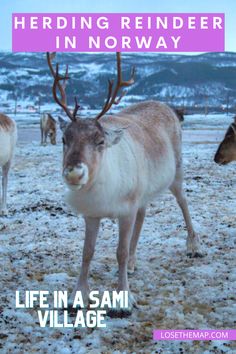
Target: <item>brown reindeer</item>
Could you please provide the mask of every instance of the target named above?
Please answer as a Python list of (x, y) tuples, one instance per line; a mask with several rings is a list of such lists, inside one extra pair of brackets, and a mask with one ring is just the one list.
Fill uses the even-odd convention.
[(225, 136), (223, 140), (220, 144), (215, 155), (214, 160), (217, 163), (221, 165), (225, 165), (233, 161), (236, 161), (236, 115), (234, 118), (234, 122), (230, 125), (226, 132)]
[(17, 138), (17, 132), (16, 123), (10, 118), (4, 114), (0, 114), (0, 165), (2, 168), (2, 194), (0, 210), (0, 215), (7, 215), (7, 193), (8, 175), (12, 159)]
[[(69, 79), (68, 75), (60, 76), (58, 63), (56, 69), (52, 69), (52, 59), (55, 55), (47, 53), (47, 58), (50, 69), (54, 78), (53, 89), (54, 100), (63, 108), (71, 122), (61, 121), (61, 128), (63, 132), (63, 175), (65, 182), (69, 188), (68, 202), (76, 212), (84, 216), (86, 228), (81, 270), (77, 285), (73, 291), (80, 290), (86, 300), (89, 292), (88, 278), (89, 266), (94, 253), (95, 245), (101, 219), (105, 217), (118, 219), (119, 227), (119, 238), (117, 252), (117, 258), (119, 270), (118, 285), (117, 290), (129, 291), (130, 307), (125, 313), (130, 315), (134, 299), (130, 293), (127, 273), (128, 269), (133, 272), (135, 268), (136, 249), (146, 210), (148, 203), (163, 191), (169, 189), (176, 198), (184, 217), (188, 233), (187, 244), (187, 254), (192, 257), (201, 256), (199, 239), (194, 231), (187, 204), (182, 187), (183, 177), (181, 146), (181, 129), (179, 121), (173, 110), (163, 103), (152, 101), (141, 102), (121, 111), (117, 114), (105, 116), (113, 104), (118, 104), (123, 96), (124, 92), (117, 98), (120, 89), (132, 85), (134, 81), (134, 69), (129, 81), (123, 81), (121, 67), (121, 54), (117, 52), (117, 82), (115, 86), (113, 81), (108, 81), (108, 94), (102, 110), (96, 117), (83, 119), (77, 116), (79, 106), (76, 98), (73, 112), (69, 109), (66, 103), (66, 94), (61, 82)], [(121, 309), (110, 313), (115, 316), (125, 315)]]
[(49, 134), (50, 141), (52, 145), (56, 145), (56, 121), (52, 116), (51, 114), (45, 113), (41, 116), (40, 120), (41, 138), (41, 145), (47, 145), (47, 138)]

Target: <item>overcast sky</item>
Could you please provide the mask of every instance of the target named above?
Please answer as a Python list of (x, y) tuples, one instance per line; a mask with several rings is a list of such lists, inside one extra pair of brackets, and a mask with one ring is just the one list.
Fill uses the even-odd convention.
[(152, 12), (156, 13), (167, 12), (220, 12), (225, 13), (226, 19), (226, 33), (225, 37), (226, 41), (226, 51), (236, 51), (236, 0), (164, 0), (166, 1), (160, 0), (0, 0), (0, 50), (11, 50), (11, 16), (13, 12), (70, 12), (74, 13), (85, 12), (98, 12), (102, 13), (107, 12), (131, 12), (143, 13)]

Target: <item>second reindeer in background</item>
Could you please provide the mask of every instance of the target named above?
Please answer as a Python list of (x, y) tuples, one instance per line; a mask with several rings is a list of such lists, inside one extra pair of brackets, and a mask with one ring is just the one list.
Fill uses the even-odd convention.
[(52, 116), (51, 114), (45, 113), (41, 115), (40, 120), (41, 139), (41, 145), (47, 146), (47, 137), (49, 136), (51, 144), (54, 145), (56, 145), (56, 126), (57, 122), (56, 121)]
[(225, 136), (223, 140), (220, 144), (215, 155), (214, 160), (217, 163), (221, 165), (225, 165), (233, 161), (236, 161), (236, 115), (234, 118), (234, 122), (229, 126), (226, 132)]

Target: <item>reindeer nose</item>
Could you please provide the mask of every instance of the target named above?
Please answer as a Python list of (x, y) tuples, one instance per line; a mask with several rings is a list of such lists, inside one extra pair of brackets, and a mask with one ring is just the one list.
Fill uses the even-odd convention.
[(69, 166), (64, 169), (63, 173), (63, 177), (71, 184), (79, 184), (82, 182), (86, 182), (82, 180), (86, 179), (87, 180), (86, 176), (87, 166), (81, 163), (73, 167)]
[(218, 155), (216, 153), (214, 157), (214, 162), (217, 163), (218, 163)]
[(84, 174), (84, 170), (81, 164), (80, 164), (75, 167), (68, 167), (64, 169), (63, 173), (64, 177), (73, 177), (71, 176), (76, 175), (78, 177), (83, 175)]
[(73, 171), (73, 168), (69, 167), (70, 168), (65, 168), (63, 171), (63, 176), (66, 178), (69, 174), (69, 173)]
[(222, 158), (222, 157), (219, 152), (215, 154), (214, 158), (214, 162), (218, 164), (219, 164)]

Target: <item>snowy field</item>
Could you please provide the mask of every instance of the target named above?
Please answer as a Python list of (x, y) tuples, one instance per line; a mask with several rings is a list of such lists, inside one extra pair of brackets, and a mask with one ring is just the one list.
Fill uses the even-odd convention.
[[(236, 322), (236, 263), (235, 258), (236, 236), (236, 163), (221, 167), (213, 163), (213, 156), (226, 128), (232, 120), (228, 116), (188, 116), (184, 124), (183, 154), (185, 170), (185, 189), (195, 227), (201, 238), (205, 254), (204, 258), (189, 259), (186, 255), (185, 242), (187, 236), (182, 216), (172, 195), (168, 192), (150, 204), (138, 248), (137, 270), (130, 278), (131, 290), (137, 299), (138, 308), (134, 309), (131, 317), (124, 319), (106, 319), (107, 329), (60, 329), (40, 328), (37, 322), (36, 310), (15, 310), (15, 290), (72, 290), (79, 271), (84, 235), (84, 224), (82, 218), (73, 215), (63, 200), (65, 189), (61, 176), (62, 147), (60, 143), (56, 146), (43, 147), (39, 145), (39, 129), (35, 124), (30, 128), (25, 128), (23, 117), (16, 117), (19, 122), (19, 140), (14, 163), (11, 174), (8, 197), (9, 216), (0, 218), (0, 267), (1, 271), (0, 334), (0, 353), (56, 353), (60, 354), (81, 353), (146, 353), (192, 353), (197, 354), (220, 353), (236, 353), (235, 342), (220, 341), (204, 342), (152, 341), (152, 333), (153, 329), (218, 329), (235, 328)], [(104, 219), (102, 224), (90, 273), (90, 285), (93, 290), (106, 290), (115, 289), (117, 278), (116, 248), (117, 242), (117, 227), (115, 221)]]

